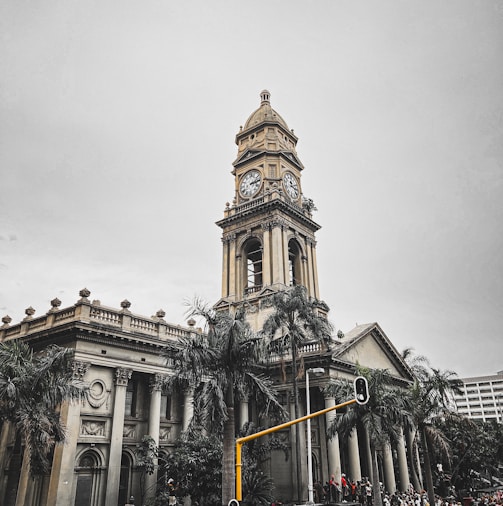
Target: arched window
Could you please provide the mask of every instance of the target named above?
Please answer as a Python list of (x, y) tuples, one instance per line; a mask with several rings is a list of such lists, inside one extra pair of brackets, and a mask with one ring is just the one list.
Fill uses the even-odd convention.
[(131, 472), (132, 464), (130, 456), (126, 453), (123, 452), (121, 459), (121, 466), (119, 488), (119, 499), (118, 504), (120, 505), (129, 503), (130, 491)]
[(99, 497), (100, 475), (100, 457), (93, 451), (87, 451), (79, 458), (77, 468), (76, 466), (77, 477), (77, 481), (75, 501), (74, 506), (92, 506), (96, 505)]
[(251, 239), (245, 244), (244, 253), (246, 264), (246, 270), (245, 289), (246, 293), (250, 293), (254, 291), (258, 291), (262, 286), (262, 247), (260, 241), (257, 239)]
[(291, 239), (288, 244), (289, 270), (289, 286), (299, 285), (303, 284), (301, 268), (301, 250), (299, 245), (295, 239)]

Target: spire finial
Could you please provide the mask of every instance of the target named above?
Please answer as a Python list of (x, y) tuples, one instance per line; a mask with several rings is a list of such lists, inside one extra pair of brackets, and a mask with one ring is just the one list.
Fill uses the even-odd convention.
[(266, 103), (270, 103), (270, 92), (267, 90), (263, 90), (260, 95), (261, 97), (261, 105), (265, 104)]

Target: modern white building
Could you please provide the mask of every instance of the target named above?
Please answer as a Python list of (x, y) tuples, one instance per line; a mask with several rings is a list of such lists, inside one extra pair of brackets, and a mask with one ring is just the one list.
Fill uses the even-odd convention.
[(461, 378), (463, 385), (461, 394), (455, 394), (454, 399), (458, 412), (467, 416), (472, 419), (484, 421), (485, 422), (493, 420), (503, 424), (503, 370), (494, 375), (475, 377)]

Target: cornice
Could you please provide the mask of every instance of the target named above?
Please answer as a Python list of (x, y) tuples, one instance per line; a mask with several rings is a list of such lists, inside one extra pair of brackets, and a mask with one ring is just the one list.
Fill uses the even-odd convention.
[(261, 203), (255, 206), (250, 206), (246, 207), (241, 211), (239, 211), (234, 214), (216, 222), (219, 227), (224, 228), (228, 227), (231, 225), (247, 220), (252, 217), (261, 215), (265, 213), (269, 213), (276, 210), (280, 211), (301, 223), (313, 232), (315, 232), (321, 228), (321, 226), (315, 222), (284, 200), (278, 199), (274, 199), (269, 201)]
[(74, 321), (54, 328), (48, 329), (25, 336), (20, 338), (29, 343), (35, 348), (50, 343), (62, 345), (66, 342), (70, 341), (81, 340), (98, 344), (107, 344), (134, 351), (145, 351), (146, 348), (151, 352), (157, 352), (168, 346), (172, 346), (174, 341), (162, 340), (143, 334), (122, 331), (114, 327)]

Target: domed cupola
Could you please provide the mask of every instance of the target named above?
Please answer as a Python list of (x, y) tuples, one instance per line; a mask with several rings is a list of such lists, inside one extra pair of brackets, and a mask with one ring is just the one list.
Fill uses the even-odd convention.
[(251, 114), (236, 136), (236, 143), (238, 146), (238, 159), (245, 150), (262, 151), (288, 151), (295, 153), (297, 138), (279, 113), (272, 108), (270, 102), (270, 94), (268, 90), (263, 90), (260, 95), (261, 99), (260, 107)]

